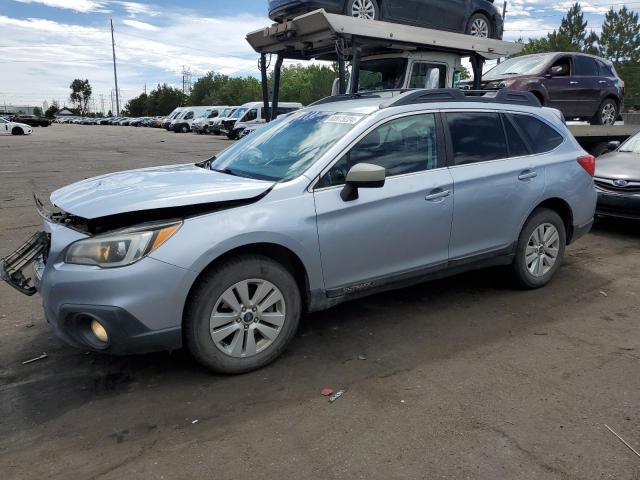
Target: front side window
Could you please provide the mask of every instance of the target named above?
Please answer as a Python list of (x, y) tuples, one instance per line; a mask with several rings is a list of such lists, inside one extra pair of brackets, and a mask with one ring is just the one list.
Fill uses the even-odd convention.
[(529, 145), (535, 154), (545, 153), (555, 149), (563, 142), (563, 137), (556, 131), (545, 123), (530, 115), (521, 115), (515, 114), (510, 116), (522, 132)]
[(409, 88), (432, 89), (446, 87), (446, 67), (443, 65), (430, 64), (421, 62), (417, 62), (413, 64)]
[(301, 111), (280, 118), (265, 125), (221, 154), (210, 165), (211, 169), (242, 177), (274, 181), (285, 181), (298, 177), (360, 122), (364, 116), (357, 114), (333, 112)]
[(215, 111), (213, 111), (209, 114), (208, 118), (214, 118), (218, 117), (219, 113), (216, 109)]
[(507, 158), (507, 145), (501, 120), (498, 113), (472, 112), (448, 112), (446, 118), (453, 148), (454, 165), (462, 165)]
[(387, 177), (424, 171), (437, 168), (439, 164), (436, 126), (434, 114), (423, 114), (399, 118), (388, 122), (370, 133), (365, 137), (336, 163), (331, 168), (322, 178), (316, 188), (344, 185), (347, 174), (352, 167), (359, 163), (368, 163), (384, 167), (386, 171)]
[(564, 77), (571, 76), (572, 72), (571, 71), (571, 59), (568, 57), (562, 57), (555, 62), (552, 66), (550, 72), (554, 77)]
[(534, 55), (526, 56), (509, 59), (497, 65), (482, 76), (487, 80), (503, 78), (508, 76), (517, 75), (531, 75), (540, 73), (549, 60), (549, 56), (544, 54), (536, 54)]
[(194, 113), (193, 112), (189, 112), (185, 115), (184, 120), (188, 120), (193, 119), (194, 115)]
[(579, 55), (574, 57), (575, 71), (575, 76), (598, 76), (598, 66), (594, 58)]
[(255, 108), (248, 111), (241, 121), (246, 122), (252, 121), (257, 119), (257, 108), (256, 110)]

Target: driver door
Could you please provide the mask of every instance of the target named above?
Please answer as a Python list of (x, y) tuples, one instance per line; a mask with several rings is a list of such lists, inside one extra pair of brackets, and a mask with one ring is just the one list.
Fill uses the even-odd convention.
[[(331, 297), (377, 286), (391, 281), (442, 267), (447, 263), (453, 211), (453, 187), (451, 175), (445, 165), (443, 145), (435, 114), (422, 114), (402, 117), (389, 121), (368, 134), (323, 175), (314, 190), (318, 229), (325, 286)], [(352, 201), (344, 201), (341, 197), (348, 171), (359, 162), (375, 164), (386, 168), (386, 182), (383, 188), (360, 188), (358, 198)]]
[(10, 133), (9, 130), (9, 123), (5, 120), (0, 118), (0, 135), (5, 135)]

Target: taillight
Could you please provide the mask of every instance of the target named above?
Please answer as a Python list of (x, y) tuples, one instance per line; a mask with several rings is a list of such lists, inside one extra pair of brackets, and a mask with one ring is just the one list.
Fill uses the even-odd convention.
[(592, 177), (595, 175), (596, 161), (595, 157), (591, 155), (585, 155), (577, 158), (577, 162), (583, 167), (588, 174)]

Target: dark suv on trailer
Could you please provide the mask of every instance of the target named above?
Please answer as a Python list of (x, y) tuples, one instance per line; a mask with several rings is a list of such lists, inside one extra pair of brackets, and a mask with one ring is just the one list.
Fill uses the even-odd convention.
[(329, 12), (373, 20), (380, 20), (469, 34), (480, 37), (501, 39), (503, 32), (503, 17), (494, 4), (494, 0), (333, 0), (269, 0), (269, 15), (272, 20), (279, 22), (291, 19), (301, 14), (322, 8)]
[(498, 65), (483, 76), (483, 89), (498, 89), (507, 88), (513, 90), (528, 91), (536, 95), (543, 105), (558, 109), (569, 119), (579, 118), (597, 125), (613, 125), (619, 117), (623, 107), (624, 82), (619, 78), (612, 63), (602, 58), (585, 54), (567, 53), (543, 53), (512, 58)]

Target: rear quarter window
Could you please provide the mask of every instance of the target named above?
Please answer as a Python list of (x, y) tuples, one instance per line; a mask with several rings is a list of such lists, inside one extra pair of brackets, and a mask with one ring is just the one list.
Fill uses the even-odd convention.
[(517, 126), (526, 140), (534, 154), (542, 154), (553, 150), (563, 143), (564, 139), (558, 132), (540, 120), (530, 115), (511, 114), (511, 118)]

